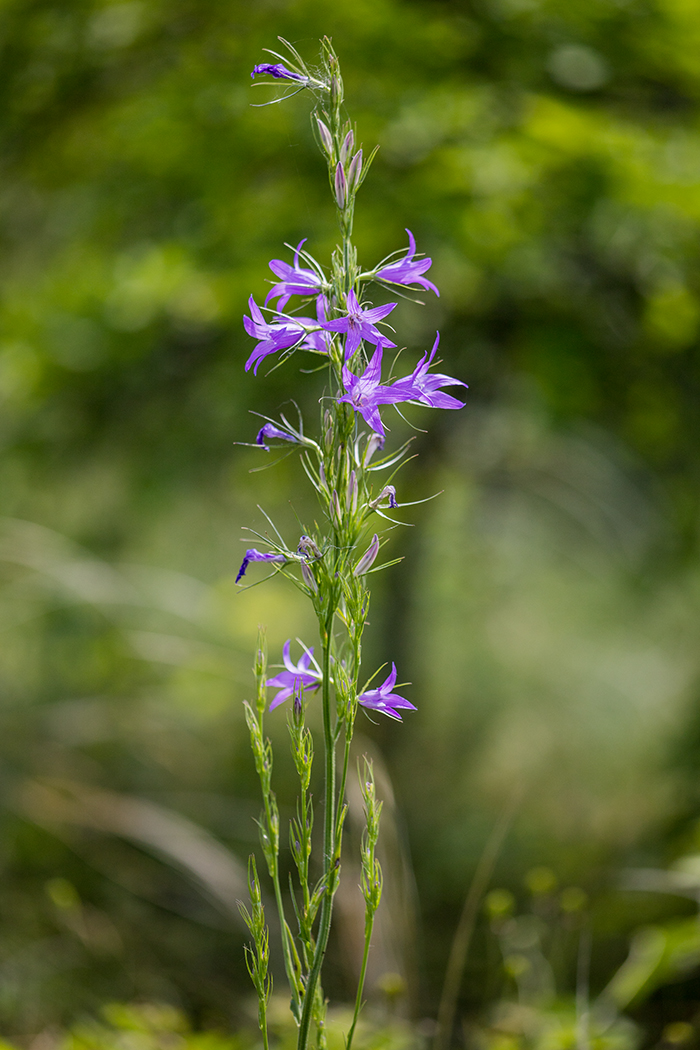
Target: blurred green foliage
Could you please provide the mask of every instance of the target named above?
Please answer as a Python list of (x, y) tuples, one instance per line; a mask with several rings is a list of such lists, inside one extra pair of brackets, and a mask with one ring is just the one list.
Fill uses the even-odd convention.
[[(522, 900), (522, 872), (544, 863), (591, 898), (591, 986), (597, 995), (625, 962), (629, 930), (670, 923), (655, 967), (631, 1008), (658, 1034), (698, 1012), (691, 900), (618, 887), (620, 866), (668, 870), (667, 860), (692, 854), (698, 808), (698, 551), (700, 255), (700, 9), (686, 0), (311, 0), (118, 0), (6, 0), (0, 7), (0, 577), (0, 747), (4, 804), (0, 832), (0, 1024), (12, 1039), (50, 1032), (113, 999), (169, 1002), (200, 1026), (228, 1031), (246, 1015), (247, 987), (236, 908), (241, 862), (255, 845), (256, 795), (240, 710), (259, 621), (267, 624), (273, 661), (289, 635), (314, 643), (307, 611), (277, 583), (236, 596), (240, 525), (265, 526), (256, 504), (292, 525), (303, 482), (293, 459), (257, 474), (265, 453), (233, 448), (258, 429), (250, 410), (273, 414), (292, 395), (313, 427), (321, 382), (290, 363), (266, 377), (243, 373), (248, 346), (240, 321), (249, 294), (264, 295), (268, 261), (305, 236), (320, 259), (336, 239), (303, 93), (285, 105), (251, 110), (250, 70), (280, 33), (313, 57), (321, 33), (333, 35), (361, 140), (382, 146), (356, 217), (360, 259), (371, 265), (414, 231), (443, 296), (421, 308), (403, 300), (393, 316), (408, 359), (440, 330), (447, 371), (470, 382), (470, 407), (444, 417), (416, 411), (418, 461), (400, 484), (417, 498), (445, 489), (393, 546), (408, 557), (378, 591), (367, 660), (395, 659), (420, 711), (402, 727), (366, 724), (366, 743), (384, 777), (387, 891), (370, 976), (375, 1003), (393, 987), (405, 1013), (433, 1016), (456, 917), (484, 842), (513, 789), (523, 787), (521, 807), (498, 864), (497, 880)], [(501, 972), (482, 917), (467, 968), (461, 1008), (477, 1015), (493, 1050), (572, 1028), (576, 943), (565, 947), (554, 1020), (514, 1029), (504, 1044), (486, 1005), (507, 1001), (488, 975)], [(339, 909), (331, 992), (343, 998), (353, 975), (357, 910), (351, 873)], [(97, 1026), (70, 1045), (136, 1045)], [(282, 800), (291, 770), (280, 756), (277, 771)], [(271, 727), (281, 750), (286, 732), (282, 716)], [(181, 1033), (180, 1046), (209, 1039)]]

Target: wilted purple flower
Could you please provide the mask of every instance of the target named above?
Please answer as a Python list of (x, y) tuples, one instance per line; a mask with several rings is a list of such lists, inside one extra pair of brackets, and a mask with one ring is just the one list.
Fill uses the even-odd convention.
[(255, 66), (250, 78), (253, 78), (257, 75), (270, 75), (277, 79), (289, 80), (300, 83), (305, 87), (309, 82), (309, 78), (289, 70), (285, 66), (280, 63), (263, 63)]
[(377, 346), (372, 358), (361, 377), (355, 375), (349, 371), (347, 364), (343, 368), (343, 382), (346, 393), (339, 397), (339, 401), (351, 404), (363, 417), (376, 433), (384, 437), (385, 431), (379, 413), (379, 405), (394, 403), (406, 399), (401, 391), (395, 392), (395, 383), (392, 387), (380, 386), (382, 358), (382, 346)]
[(300, 538), (297, 550), (297, 554), (306, 559), (317, 559), (322, 557), (322, 552), (314, 540), (307, 535), (303, 534)]
[(449, 409), (456, 409), (464, 407), (464, 403), (452, 396), (440, 391), (440, 387), (460, 385), (467, 389), (467, 385), (458, 379), (441, 374), (431, 373), (428, 370), (433, 360), (439, 344), (439, 334), (438, 332), (430, 354), (426, 353), (419, 362), (411, 376), (406, 377), (393, 383), (391, 389), (398, 395), (397, 400), (413, 401), (436, 408)]
[(380, 712), (396, 720), (402, 721), (398, 709), (416, 710), (415, 705), (391, 691), (395, 684), (397, 676), (396, 666), (392, 662), (392, 671), (379, 688), (366, 691), (358, 697), (358, 703), (369, 709)]
[(345, 317), (322, 323), (325, 329), (332, 332), (346, 333), (345, 354), (345, 360), (348, 361), (355, 353), (363, 339), (379, 347), (392, 347), (396, 345), (379, 331), (374, 322), (381, 320), (385, 317), (396, 307), (397, 303), (390, 303), (379, 307), (363, 310), (358, 301), (355, 292), (351, 290), (347, 296), (346, 303), (347, 313)]
[(287, 640), (283, 648), (283, 660), (285, 669), (275, 676), (267, 680), (266, 686), (280, 690), (270, 703), (270, 710), (274, 709), (300, 689), (316, 689), (320, 686), (322, 679), (321, 671), (313, 660), (313, 648), (306, 650), (296, 665), (292, 663), (290, 652), (290, 640)]
[(411, 231), (406, 229), (409, 239), (409, 249), (407, 254), (401, 258), (380, 268), (375, 275), (377, 279), (400, 285), (418, 284), (427, 290), (432, 290), (439, 297), (439, 292), (436, 286), (426, 278), (422, 276), (430, 267), (432, 263), (431, 258), (414, 259), (416, 248), (416, 243)]
[(265, 423), (258, 433), (255, 440), (256, 444), (262, 447), (268, 452), (270, 447), (266, 444), (266, 440), (275, 439), (283, 440), (292, 443), (298, 443), (297, 438), (288, 432), (281, 430), (271, 423)]
[(245, 365), (246, 372), (253, 366), (255, 374), (261, 361), (270, 354), (294, 347), (326, 352), (324, 337), (319, 331), (319, 323), (305, 317), (293, 318), (277, 314), (277, 319), (270, 323), (265, 320), (260, 309), (251, 295), (249, 302), (251, 317), (244, 316), (244, 326), (247, 333), (259, 341)]
[(267, 294), (265, 301), (266, 306), (271, 299), (279, 297), (278, 310), (282, 311), (293, 294), (308, 296), (320, 293), (323, 284), (321, 276), (312, 269), (303, 268), (299, 264), (300, 250), (305, 242), (306, 238), (297, 245), (294, 256), (293, 267), (281, 260), (275, 259), (270, 262), (269, 266), (273, 273), (280, 279)]
[(383, 505), (387, 505), (390, 509), (394, 509), (398, 506), (396, 498), (396, 488), (392, 485), (386, 485), (381, 491), (378, 496), (369, 502), (369, 507), (374, 510)]
[(379, 536), (375, 534), (367, 550), (360, 558), (357, 563), (354, 570), (354, 576), (360, 576), (367, 572), (371, 567), (376, 559), (380, 547)]
[(284, 555), (271, 552), (260, 552), (255, 549), (248, 549), (245, 553), (243, 561), (237, 575), (235, 583), (238, 583), (245, 574), (248, 566), (252, 562), (265, 562), (270, 563), (283, 564), (288, 560)]

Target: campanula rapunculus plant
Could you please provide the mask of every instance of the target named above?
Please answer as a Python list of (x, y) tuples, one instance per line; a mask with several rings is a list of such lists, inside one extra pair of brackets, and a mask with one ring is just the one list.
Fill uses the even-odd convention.
[[(300, 1050), (306, 1050), (314, 1027), (317, 1047), (325, 1047), (326, 1001), (322, 986), (322, 970), (340, 875), (350, 749), (358, 708), (399, 721), (416, 706), (402, 694), (395, 665), (379, 685), (360, 681), (362, 640), (370, 606), (369, 575), (394, 563), (382, 561), (381, 519), (398, 524), (389, 514), (401, 506), (394, 480), (409, 444), (385, 452), (386, 427), (381, 415), (407, 403), (454, 410), (464, 403), (441, 388), (465, 385), (461, 380), (431, 371), (440, 337), (406, 376), (384, 377), (384, 352), (397, 346), (386, 319), (398, 304), (372, 305), (372, 287), (438, 290), (425, 276), (432, 260), (418, 254), (412, 232), (407, 246), (365, 271), (359, 266), (352, 236), (356, 197), (377, 150), (365, 157), (344, 109), (343, 86), (337, 57), (328, 38), (321, 40), (321, 67), (311, 72), (295, 49), (284, 41), (288, 56), (270, 52), (276, 61), (255, 66), (252, 77), (268, 76), (267, 85), (294, 89), (275, 96), (266, 106), (305, 89), (313, 99), (312, 129), (328, 168), (329, 188), (337, 210), (341, 238), (328, 266), (322, 266), (300, 241), (288, 262), (276, 258), (269, 264), (276, 279), (261, 308), (251, 296), (244, 328), (256, 342), (244, 367), (256, 373), (268, 357), (275, 366), (296, 353), (317, 355), (327, 362), (327, 389), (321, 404), (320, 436), (314, 439), (284, 417), (267, 419), (252, 443), (266, 451), (297, 445), (302, 464), (321, 504), (321, 526), (305, 527), (300, 536), (284, 538), (270, 521), (274, 534), (257, 536), (263, 549), (247, 548), (237, 576), (240, 583), (253, 562), (284, 576), (311, 601), (318, 621), (320, 651), (300, 643), (294, 662), (291, 639), (285, 643), (281, 670), (269, 676), (264, 642), (260, 643), (255, 664), (256, 704), (246, 703), (246, 716), (262, 792), (261, 845), (279, 913), (282, 950)], [(290, 824), (290, 846), (298, 880), (288, 899), (283, 893), (279, 864), (280, 822), (272, 781), (273, 749), (263, 730), (264, 715), (286, 703), (293, 757), (300, 787), (296, 817)], [(371, 764), (365, 759), (360, 778), (367, 822), (361, 849), (361, 888), (365, 901), (364, 955), (346, 1050), (351, 1046), (361, 1006), (374, 919), (381, 898), (382, 876), (376, 854), (381, 803), (377, 801)], [(272, 987), (268, 972), (269, 938), (255, 864), (250, 862), (251, 911), (242, 910), (254, 940), (246, 958), (259, 1000), (259, 1026), (267, 1049), (267, 1005)], [(321, 703), (323, 720), (323, 853), (319, 864), (311, 864), (314, 811), (310, 791), (315, 744), (305, 719), (307, 703)], [(268, 688), (277, 691), (268, 704)]]

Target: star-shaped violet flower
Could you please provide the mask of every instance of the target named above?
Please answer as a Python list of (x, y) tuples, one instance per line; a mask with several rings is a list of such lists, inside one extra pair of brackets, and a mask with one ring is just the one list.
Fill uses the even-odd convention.
[(283, 648), (283, 660), (285, 669), (275, 676), (267, 680), (266, 686), (280, 690), (269, 705), (270, 712), (302, 688), (315, 690), (320, 687), (322, 680), (321, 672), (313, 658), (313, 647), (305, 651), (296, 665), (292, 663), (290, 652), (290, 640), (287, 640)]
[(382, 713), (395, 720), (403, 721), (398, 709), (417, 710), (416, 706), (407, 700), (392, 692), (396, 682), (397, 674), (395, 664), (392, 663), (392, 671), (385, 680), (378, 688), (366, 691), (358, 697), (359, 704), (369, 709)]
[(407, 286), (416, 283), (427, 290), (431, 290), (439, 297), (440, 293), (436, 286), (426, 278), (422, 276), (432, 265), (432, 260), (428, 257), (420, 259), (415, 259), (416, 244), (415, 239), (410, 230), (406, 229), (409, 239), (409, 249), (406, 255), (399, 259), (380, 268), (374, 275), (376, 279)]
[(253, 366), (256, 374), (260, 362), (267, 356), (278, 351), (294, 348), (314, 350), (318, 352), (326, 352), (323, 334), (320, 330), (319, 322), (306, 317), (293, 318), (278, 313), (272, 323), (266, 321), (251, 295), (249, 302), (251, 317), (244, 316), (244, 326), (247, 333), (259, 341), (247, 361), (245, 367), (246, 372)]
[(351, 290), (347, 295), (346, 300), (347, 315), (341, 318), (324, 322), (323, 326), (326, 330), (346, 334), (345, 351), (345, 361), (350, 360), (358, 348), (363, 339), (378, 347), (394, 347), (396, 344), (383, 335), (374, 323), (383, 319), (396, 307), (398, 303), (392, 303), (377, 307), (364, 310), (358, 301), (355, 292)]
[(461, 385), (467, 390), (467, 384), (455, 378), (442, 374), (430, 373), (429, 369), (437, 351), (440, 337), (438, 332), (430, 354), (426, 353), (421, 359), (412, 374), (393, 383), (390, 388), (396, 395), (396, 401), (411, 401), (423, 404), (433, 408), (454, 409), (464, 407), (464, 403), (452, 396), (441, 391), (440, 387)]
[(301, 84), (305, 87), (309, 82), (309, 78), (289, 70), (281, 63), (263, 63), (255, 66), (251, 75), (251, 79), (258, 75), (271, 75), (273, 78), (293, 81)]
[(378, 345), (362, 376), (358, 377), (344, 365), (342, 375), (345, 392), (337, 401), (348, 403), (362, 415), (364, 419), (376, 433), (384, 437), (385, 432), (379, 412), (379, 405), (394, 403), (407, 399), (401, 391), (395, 391), (396, 383), (389, 387), (380, 385), (383, 348)]
[(299, 264), (300, 251), (306, 239), (303, 239), (298, 245), (295, 251), (293, 266), (278, 259), (272, 260), (269, 265), (273, 273), (280, 279), (267, 294), (265, 301), (266, 306), (271, 299), (279, 297), (278, 310), (283, 310), (293, 294), (308, 296), (321, 293), (323, 285), (322, 277), (312, 269), (303, 268)]

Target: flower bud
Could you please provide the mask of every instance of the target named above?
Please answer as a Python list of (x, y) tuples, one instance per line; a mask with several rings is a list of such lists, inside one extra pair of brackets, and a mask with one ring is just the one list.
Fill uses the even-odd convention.
[(351, 129), (347, 134), (340, 150), (340, 162), (345, 166), (348, 156), (352, 149), (354, 142), (354, 135)]
[(355, 470), (352, 470), (350, 474), (346, 495), (346, 508), (349, 513), (355, 514), (357, 510), (358, 498), (358, 485)]
[(367, 442), (364, 459), (365, 464), (369, 463), (372, 457), (377, 450), (383, 449), (385, 441), (384, 437), (374, 432), (372, 432)]
[(362, 153), (362, 148), (354, 156), (349, 168), (348, 175), (348, 184), (351, 192), (355, 189), (359, 183), (362, 169), (362, 164), (363, 160)]
[[(334, 109), (341, 104), (343, 99), (343, 87), (342, 82), (338, 74), (334, 71), (330, 81), (330, 87), (331, 105)], [(337, 68), (337, 63), (332, 64)]]
[(376, 559), (380, 545), (378, 535), (375, 534), (369, 547), (359, 560), (354, 570), (354, 576), (360, 576), (367, 572), (371, 567)]
[(326, 410), (324, 417), (324, 436), (326, 445), (330, 448), (333, 443), (333, 433), (334, 429), (333, 424), (333, 417), (329, 410)]
[(303, 712), (303, 707), (301, 693), (301, 688), (296, 690), (295, 688), (293, 704), (293, 715), (294, 721), (297, 726), (301, 723)]
[(312, 570), (306, 561), (302, 560), (300, 563), (301, 574), (305, 584), (310, 589), (313, 594), (318, 594), (318, 587)]
[(333, 150), (333, 143), (331, 134), (329, 129), (324, 122), (320, 120), (321, 119), (316, 117), (319, 134), (324, 149), (331, 157)]
[(330, 502), (330, 515), (332, 523), (336, 528), (340, 528), (342, 524), (342, 513), (339, 498), (336, 490), (334, 490)]
[(340, 210), (345, 210), (347, 199), (347, 184), (344, 170), (342, 164), (338, 163), (336, 168), (334, 184), (335, 184), (335, 194), (337, 205)]

